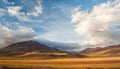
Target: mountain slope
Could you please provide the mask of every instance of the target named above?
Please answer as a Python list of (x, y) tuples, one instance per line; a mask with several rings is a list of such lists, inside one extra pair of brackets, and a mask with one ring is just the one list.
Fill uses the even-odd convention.
[(39, 43), (36, 41), (35, 41), (29, 40), (31, 41), (26, 41), (15, 43), (1, 49), (0, 50), (0, 56), (16, 56), (23, 55), (29, 53), (29, 54), (25, 56), (41, 56), (41, 53), (63, 53), (64, 51), (59, 50), (55, 48), (50, 47)]
[(96, 48), (88, 48), (80, 52), (82, 54), (89, 56), (120, 56), (120, 45), (113, 45), (111, 46), (110, 46), (102, 48), (98, 47)]
[(5, 56), (9, 57), (7, 56), (12, 57), (22, 57), (37, 58), (58, 58), (73, 57), (86, 57), (86, 56), (72, 52), (68, 52), (56, 49), (56, 48), (51, 47), (47, 45), (42, 44), (35, 41), (29, 40), (31, 41), (26, 41), (15, 43), (1, 49), (0, 50), (0, 57), (4, 57), (2, 56), (7, 57)]

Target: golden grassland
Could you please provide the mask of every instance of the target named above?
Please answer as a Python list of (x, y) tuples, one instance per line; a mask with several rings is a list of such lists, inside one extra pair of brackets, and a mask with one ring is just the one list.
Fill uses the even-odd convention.
[(91, 68), (95, 68), (104, 69), (102, 68), (107, 69), (120, 69), (120, 57), (102, 57), (104, 58), (100, 57), (102, 58), (70, 58), (54, 59), (33, 59), (35, 60), (31, 59), (20, 59), (22, 60), (18, 59), (11, 59), (13, 60), (7, 59), (5, 61), (5, 57), (3, 61), (1, 58), (0, 63), (0, 65), (12, 67), (33, 67), (38, 66), (36, 67), (40, 66), (51, 67), (57, 69), (66, 69), (64, 68), (71, 69), (82, 69)]

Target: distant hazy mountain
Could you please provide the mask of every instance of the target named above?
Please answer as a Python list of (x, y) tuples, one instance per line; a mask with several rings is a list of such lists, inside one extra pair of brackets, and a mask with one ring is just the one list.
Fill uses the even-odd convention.
[(103, 48), (99, 47), (95, 48), (88, 48), (80, 52), (82, 54), (89, 56), (120, 56), (120, 45), (111, 45), (113, 46), (108, 46)]
[(81, 46), (76, 43), (67, 43), (57, 42), (41, 39), (43, 40), (37, 40), (39, 43), (52, 47), (57, 49), (71, 52), (77, 52), (81, 50), (82, 49)]

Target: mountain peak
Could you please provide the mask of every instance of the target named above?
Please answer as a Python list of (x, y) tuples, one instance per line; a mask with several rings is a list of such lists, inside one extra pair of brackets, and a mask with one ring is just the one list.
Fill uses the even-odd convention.
[(41, 44), (39, 42), (32, 40), (28, 40), (30, 41), (24, 41), (15, 43), (1, 49), (1, 51), (5, 51), (16, 52), (31, 52), (35, 51), (44, 52), (62, 52), (62, 51), (48, 46)]

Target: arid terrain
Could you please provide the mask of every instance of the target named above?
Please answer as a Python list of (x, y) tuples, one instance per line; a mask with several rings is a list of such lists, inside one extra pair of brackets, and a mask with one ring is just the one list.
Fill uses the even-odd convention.
[(89, 48), (84, 50), (80, 52), (69, 52), (63, 51), (50, 47), (41, 44), (35, 41), (26, 41), (22, 42), (19, 42), (8, 46), (1, 49), (0, 52), (0, 63), (1, 69), (5, 69), (6, 66), (9, 69), (120, 69), (120, 58), (119, 53), (120, 45), (111, 46), (103, 48)]
[(11, 67), (16, 69), (21, 68), (31, 69), (32, 68), (39, 67), (38, 69), (42, 69), (40, 67), (49, 67), (51, 69), (51, 68), (56, 69), (120, 69), (120, 57), (107, 57), (103, 58), (72, 58), (56, 59), (33, 59), (35, 60), (31, 59), (20, 59), (22, 60), (18, 59), (19, 60), (15, 59), (16, 60), (12, 59), (14, 60), (7, 59), (9, 60), (0, 60), (0, 65), (3, 66)]

